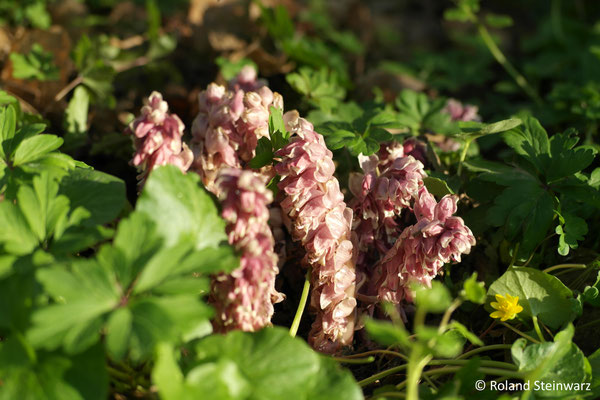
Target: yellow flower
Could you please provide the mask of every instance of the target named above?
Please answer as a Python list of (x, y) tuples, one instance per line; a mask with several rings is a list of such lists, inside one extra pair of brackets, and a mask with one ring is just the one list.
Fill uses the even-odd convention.
[(514, 297), (508, 294), (504, 296), (496, 293), (495, 297), (497, 301), (490, 304), (492, 308), (498, 310), (491, 313), (489, 317), (495, 318), (499, 318), (503, 321), (516, 318), (514, 317), (523, 310), (523, 307), (518, 304), (519, 297), (517, 296)]

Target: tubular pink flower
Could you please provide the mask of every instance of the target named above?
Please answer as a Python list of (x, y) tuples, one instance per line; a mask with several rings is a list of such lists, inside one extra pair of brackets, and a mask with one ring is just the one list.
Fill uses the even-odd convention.
[(132, 122), (126, 131), (133, 135), (135, 151), (132, 163), (142, 171), (140, 177), (145, 178), (150, 171), (161, 165), (171, 164), (178, 167), (185, 173), (193, 161), (193, 154), (182, 140), (184, 125), (177, 115), (168, 113), (168, 105), (163, 99), (161, 94), (153, 91), (141, 109), (141, 115)]
[(462, 254), (469, 254), (471, 247), (475, 245), (475, 239), (471, 231), (464, 223), (462, 218), (453, 216), (457, 209), (457, 196), (445, 195), (438, 204), (424, 186), (419, 190), (419, 197), (414, 206), (414, 211), (417, 222), (404, 230), (392, 248), (385, 255), (377, 269), (377, 277), (375, 285), (378, 289), (378, 297), (383, 301), (388, 301), (397, 304), (404, 300), (412, 302), (413, 296), (409, 287), (411, 283), (416, 282), (431, 287), (431, 281), (438, 273), (445, 263), (452, 262), (460, 262)]
[(269, 214), (268, 206), (272, 199), (272, 192), (265, 187), (265, 178), (251, 171), (225, 168), (221, 170), (216, 182), (222, 206), (222, 217), (226, 220), (229, 243), (241, 253), (240, 267), (229, 274), (221, 274), (213, 278), (211, 294), (211, 301), (216, 309), (215, 329), (221, 333), (236, 329), (247, 331), (255, 331), (271, 324), (271, 318), (274, 312), (273, 304), (282, 301), (284, 296), (275, 290), (275, 279), (278, 272), (277, 257), (273, 251), (274, 239), (268, 224)]
[(335, 168), (332, 158), (332, 154), (326, 147), (323, 137), (314, 131), (312, 125), (307, 121), (299, 117), (297, 112), (289, 112), (284, 115), (287, 129), (296, 135), (291, 142), (276, 153), (283, 160), (274, 167), (282, 179), (278, 186), (285, 196), (281, 204), (282, 209), (289, 217), (293, 225), (291, 230), (294, 239), (300, 241), (306, 250), (305, 260), (311, 267), (311, 306), (317, 314), (309, 336), (309, 343), (319, 351), (330, 353), (337, 352), (342, 346), (351, 345), (354, 331), (356, 302), (355, 295), (355, 272), (352, 257), (353, 246), (349, 239), (352, 216), (351, 209), (347, 208), (337, 180), (333, 175)]
[(254, 156), (259, 137), (268, 136), (269, 107), (273, 106), (283, 108), (282, 96), (273, 92), (260, 81), (256, 80), (256, 73), (253, 68), (249, 69), (244, 69), (230, 84), (233, 90), (228, 90), (224, 87), (212, 83), (199, 96), (199, 113), (195, 119), (192, 128), (192, 142), (195, 159), (194, 168), (201, 176), (206, 187), (213, 192), (216, 190), (214, 183), (217, 177), (219, 169), (228, 167), (243, 168)]
[(423, 164), (411, 156), (401, 156), (392, 162), (387, 157), (381, 164), (377, 155), (360, 158), (364, 174), (353, 175), (350, 188), (355, 197), (351, 203), (354, 213), (354, 222), (353, 229), (356, 234), (359, 254), (359, 264), (363, 265), (367, 253), (373, 246), (383, 254), (392, 246), (399, 234), (399, 225), (398, 221), (403, 209), (410, 209), (411, 205), (423, 184), (423, 179), (426, 175), (423, 169)]

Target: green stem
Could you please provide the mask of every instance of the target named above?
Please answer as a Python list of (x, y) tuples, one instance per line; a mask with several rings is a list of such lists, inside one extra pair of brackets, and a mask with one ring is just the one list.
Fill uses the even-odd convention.
[[(517, 370), (518, 368), (513, 364), (504, 362), (489, 360), (480, 360), (480, 367), (503, 368), (509, 370)], [(455, 365), (459, 366), (466, 365), (471, 360), (455, 359), (445, 359), (441, 360), (432, 360), (427, 364), (432, 366), (439, 365)]]
[(296, 336), (300, 323), (306, 304), (308, 298), (310, 286), (310, 279), (309, 281), (310, 270), (306, 276), (303, 289), (301, 296), (296, 313), (289, 332), (292, 337)]
[(477, 22), (478, 31), (482, 39), (490, 52), (496, 60), (508, 73), (523, 90), (526, 94), (532, 98), (538, 106), (542, 105), (542, 101), (537, 93), (529, 84), (523, 75), (514, 68), (496, 44), (485, 26), (481, 23)]
[(500, 322), (502, 325), (510, 329), (514, 332), (518, 334), (524, 338), (534, 343), (539, 344), (540, 344), (540, 342), (532, 337), (515, 328), (508, 324), (504, 322)]
[(331, 357), (332, 359), (341, 363), (352, 364), (366, 364), (375, 361), (375, 357), (371, 356), (370, 357), (360, 358), (356, 358), (336, 357)]
[(390, 355), (404, 359), (406, 361), (408, 361), (408, 357), (405, 355), (401, 353), (395, 351), (387, 350), (371, 350), (373, 351), (362, 352), (364, 353), (359, 353), (347, 356), (346, 358), (352, 358), (365, 357), (376, 354), (381, 354)]
[(404, 370), (408, 368), (408, 364), (404, 364), (399, 366), (388, 369), (373, 375), (358, 382), (359, 386), (363, 387), (368, 385), (378, 380), (393, 374)]
[(125, 382), (131, 382), (133, 378), (129, 375), (110, 366), (106, 366), (107, 370), (111, 376), (118, 378)]
[(466, 142), (465, 143), (462, 150), (461, 149), (459, 164), (457, 171), (457, 174), (460, 175), (462, 171), (463, 166), (463, 162), (465, 161), (468, 150), (473, 139), (468, 139), (464, 141)]
[(511, 268), (515, 264), (518, 253), (519, 247), (520, 247), (520, 243), (517, 243), (514, 250), (513, 251), (513, 256), (510, 263), (508, 268)]
[(409, 362), (409, 367), (407, 373), (407, 400), (419, 400), (418, 391), (418, 387), (421, 376), (425, 367), (431, 360), (432, 356), (428, 355), (424, 357), (421, 356), (421, 351), (414, 349), (411, 354), (411, 359)]
[(587, 328), (587, 327), (595, 325), (600, 323), (600, 319), (596, 319), (598, 320), (594, 320), (581, 325), (578, 325), (577, 327), (578, 329)]
[[(523, 379), (526, 375), (524, 373), (515, 371), (492, 368), (481, 367), (477, 369), (477, 372), (483, 373), (487, 375), (496, 375), (509, 378)], [(423, 376), (427, 376), (448, 374), (456, 372), (460, 370), (463, 366), (449, 366), (447, 367), (439, 368), (426, 371), (422, 373)], [(404, 381), (396, 385), (396, 389), (401, 389), (407, 385), (407, 381)]]
[(456, 358), (461, 359), (468, 358), (479, 353), (487, 351), (502, 350), (510, 349), (513, 346), (509, 344), (493, 344), (495, 345), (490, 345), (481, 347), (467, 352), (463, 354)]
[(556, 270), (561, 269), (583, 269), (587, 268), (585, 264), (558, 264), (543, 270), (544, 273), (549, 273)]
[(382, 398), (406, 398), (406, 396), (404, 393), (400, 392), (386, 392), (382, 393), (376, 393), (372, 399)]
[(457, 298), (453, 302), (448, 308), (445, 312), (443, 316), (440, 324), (438, 329), (438, 333), (442, 334), (445, 330), (450, 318), (452, 313), (460, 306), (462, 302), (461, 300)]
[(538, 319), (536, 315), (532, 316), (532, 319), (535, 331), (543, 344), (545, 341), (545, 339), (539, 326)]

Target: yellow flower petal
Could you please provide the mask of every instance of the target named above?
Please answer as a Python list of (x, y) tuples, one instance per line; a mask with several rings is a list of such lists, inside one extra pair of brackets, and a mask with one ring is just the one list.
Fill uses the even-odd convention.
[(503, 298), (505, 297), (499, 294), (496, 294), (495, 297), (498, 302), (502, 302), (506, 299)]
[(489, 305), (493, 308), (497, 310), (500, 308), (500, 304), (497, 302), (493, 302)]
[(504, 316), (504, 313), (500, 311), (495, 311), (490, 314), (490, 317), (495, 318), (500, 318)]
[(523, 312), (523, 307), (519, 305), (517, 305), (514, 310), (515, 313), (517, 314), (521, 312), (522, 310)]

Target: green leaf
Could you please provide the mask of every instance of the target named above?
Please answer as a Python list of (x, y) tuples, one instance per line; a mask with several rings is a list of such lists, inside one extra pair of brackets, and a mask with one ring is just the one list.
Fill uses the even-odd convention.
[(56, 230), (59, 237), (67, 220), (67, 214), (69, 210), (69, 202), (67, 198), (63, 196), (57, 196), (58, 190), (58, 184), (52, 176), (45, 171), (40, 175), (33, 178), (33, 187), (23, 185), (19, 189), (17, 195), (18, 204), (21, 211), (27, 220), (31, 230), (36, 233), (38, 240), (42, 242), (52, 233)]
[(424, 133), (429, 131), (440, 134), (457, 134), (459, 131), (458, 126), (455, 122), (451, 121), (451, 117), (447, 112), (443, 111), (445, 104), (445, 100), (430, 101), (425, 94), (409, 90), (403, 90), (396, 99), (395, 104), (399, 111), (397, 118), (399, 125), (410, 129), (414, 134), (419, 133)]
[(494, 201), (494, 206), (488, 210), (488, 219), (493, 226), (504, 227), (504, 237), (511, 242), (520, 242), (520, 252), (528, 256), (545, 237), (552, 224), (554, 213), (554, 204), (551, 195), (534, 181), (514, 181), (512, 186), (507, 187)]
[(584, 240), (584, 236), (588, 231), (588, 226), (584, 219), (578, 217), (568, 213), (564, 213), (562, 216), (563, 223), (558, 225), (554, 231), (559, 235), (559, 242), (558, 253), (563, 256), (568, 255), (570, 249), (576, 249), (578, 246), (578, 241)]
[(30, 253), (38, 244), (38, 239), (34, 232), (30, 229), (27, 220), (18, 207), (11, 202), (3, 200), (0, 204), (0, 226), (3, 226), (0, 230), (0, 243), (3, 244), (5, 251), (12, 254), (21, 255)]
[(508, 294), (519, 297), (519, 304), (523, 307), (523, 311), (518, 315), (524, 318), (536, 316), (545, 324), (555, 329), (572, 320), (575, 316), (572, 309), (573, 295), (572, 291), (563, 284), (559, 279), (554, 276), (535, 269), (524, 267), (512, 267), (493, 283), (488, 290), (488, 301), (493, 301), (496, 294), (504, 295)]
[(205, 247), (216, 246), (226, 239), (224, 222), (220, 217), (214, 204), (209, 194), (199, 186), (199, 176), (195, 174), (184, 174), (175, 166), (163, 166), (152, 171), (137, 202), (136, 209), (145, 214), (160, 228), (158, 232), (168, 246), (175, 244), (183, 237), (190, 237), (198, 249)]
[(522, 124), (521, 120), (517, 118), (513, 118), (504, 120), (488, 124), (472, 121), (461, 121), (457, 123), (461, 131), (456, 136), (460, 138), (467, 139), (467, 138), (472, 139), (488, 135), (507, 131), (513, 129)]
[(568, 130), (563, 133), (555, 134), (550, 140), (551, 158), (547, 163), (544, 171), (546, 176), (547, 182), (552, 182), (564, 177), (569, 176), (586, 168), (594, 161), (597, 150), (591, 146), (582, 146), (574, 147), (579, 140), (574, 130)]
[(408, 338), (409, 334), (403, 327), (395, 325), (387, 321), (380, 321), (368, 318), (365, 322), (365, 327), (371, 338), (382, 345), (388, 346), (401, 345), (405, 347), (410, 347), (411, 343)]
[(111, 358), (117, 361), (121, 360), (125, 356), (129, 346), (129, 340), (131, 332), (132, 320), (133, 318), (131, 312), (128, 308), (122, 307), (113, 312), (108, 320), (106, 327), (106, 346)]
[(250, 59), (246, 58), (242, 58), (236, 61), (234, 61), (222, 56), (220, 56), (215, 59), (215, 63), (219, 66), (220, 72), (224, 79), (228, 81), (234, 79), (242, 69), (244, 67), (248, 65), (253, 67), (256, 71), (258, 69), (257, 65)]
[(592, 372), (592, 378), (591, 389), (593, 393), (592, 396), (597, 397), (600, 395), (600, 348), (593, 353), (593, 354), (588, 357), (588, 360), (591, 366)]
[(89, 212), (89, 217), (81, 223), (88, 226), (99, 224), (104, 224), (113, 220), (117, 217), (122, 210), (126, 202), (125, 189), (125, 185), (122, 180), (111, 175), (89, 168), (76, 168), (71, 171), (60, 181), (60, 193), (66, 196), (70, 201), (71, 209), (75, 209), (81, 207)]
[(424, 286), (418, 286), (415, 291), (415, 304), (421, 308), (428, 312), (439, 313), (444, 312), (450, 306), (452, 299), (449, 291), (440, 281), (432, 281), (432, 287), (428, 288)]
[(87, 133), (87, 124), (89, 104), (90, 97), (87, 89), (83, 85), (79, 85), (75, 89), (65, 112), (65, 123), (67, 132), (72, 135), (81, 135)]
[(113, 279), (107, 270), (94, 260), (79, 260), (73, 263), (71, 270), (58, 266), (37, 271), (36, 276), (47, 292), (59, 302), (36, 310), (33, 315), (33, 326), (28, 332), (28, 338), (35, 347), (50, 349), (58, 347), (65, 339), (70, 331), (80, 324), (93, 323), (95, 319), (109, 311), (119, 303), (119, 294), (113, 283)]
[(513, 19), (509, 15), (489, 13), (485, 15), (485, 20), (488, 25), (495, 28), (504, 28), (509, 27), (513, 25)]
[(49, 153), (59, 148), (63, 143), (63, 139), (55, 135), (43, 134), (24, 139), (19, 145), (14, 152), (13, 165), (17, 166), (39, 160)]
[(544, 171), (547, 160), (550, 155), (550, 143), (546, 132), (537, 119), (531, 117), (527, 117), (522, 120), (523, 124), (519, 128), (508, 131), (503, 134), (506, 143), (514, 149), (519, 154), (523, 156), (535, 166), (540, 171)]
[(162, 345), (158, 361), (153, 373), (153, 381), (157, 385), (160, 396), (166, 400), (195, 398), (202, 397), (202, 393), (219, 393), (221, 398), (242, 399), (307, 399), (350, 400), (363, 398), (361, 391), (350, 373), (339, 368), (335, 362), (313, 351), (300, 339), (290, 337), (286, 329), (278, 328), (268, 328), (254, 333), (235, 331), (225, 335), (214, 335), (201, 340), (196, 348), (196, 360), (185, 377), (177, 366), (170, 349)]
[(484, 286), (484, 282), (477, 282), (477, 274), (475, 271), (469, 278), (464, 281), (463, 288), (461, 295), (467, 300), (473, 303), (478, 304), (484, 304), (486, 299), (486, 291)]
[(12, 336), (0, 344), (0, 380), (2, 384), (0, 388), (0, 400), (25, 399), (48, 400), (102, 400), (108, 397), (108, 377), (105, 366), (106, 361), (101, 346), (96, 346), (79, 355), (68, 358), (61, 354), (53, 353), (43, 353), (35, 354), (23, 339)]
[(151, 355), (156, 345), (164, 341), (170, 341), (174, 343), (180, 343), (184, 337), (190, 338), (190, 334), (194, 332), (206, 333), (205, 325), (213, 315), (212, 309), (200, 301), (197, 295), (174, 295), (176, 296), (150, 297), (139, 297), (131, 303), (129, 307), (133, 316), (130, 343), (130, 357), (135, 360), (145, 359)]
[(423, 179), (425, 185), (430, 193), (439, 198), (449, 194), (455, 194), (452, 190), (444, 180), (437, 178), (428, 176)]
[(483, 346), (484, 344), (480, 338), (476, 335), (469, 331), (467, 327), (460, 323), (456, 321), (452, 321), (449, 326), (450, 329), (454, 329), (470, 342), (475, 345), (479, 346)]
[(57, 80), (59, 77), (59, 70), (53, 61), (53, 54), (50, 52), (46, 52), (39, 43), (34, 43), (31, 48), (30, 52), (26, 55), (17, 53), (10, 53), (10, 59), (12, 63), (13, 77), (19, 79), (34, 79), (44, 81)]
[(274, 154), (271, 141), (265, 137), (261, 137), (258, 141), (256, 149), (256, 154), (254, 158), (249, 162), (249, 166), (254, 169), (258, 169), (272, 163)]
[(11, 141), (15, 135), (16, 129), (16, 113), (15, 109), (11, 104), (7, 107), (0, 108), (0, 139), (1, 143), (0, 150), (0, 157), (6, 162), (11, 154)]
[[(526, 339), (518, 339), (513, 345), (511, 351), (513, 360), (521, 372), (526, 374), (525, 381), (530, 383), (530, 387), (537, 397), (549, 397), (554, 398), (567, 395), (572, 395), (578, 392), (573, 386), (577, 383), (590, 382), (591, 369), (590, 365), (581, 351), (572, 341), (574, 329), (570, 323), (566, 329), (556, 334), (554, 342), (527, 345)], [(549, 387), (540, 388), (535, 382), (552, 383)], [(565, 385), (571, 385), (570, 389), (562, 390)], [(582, 394), (587, 392), (584, 387)]]

